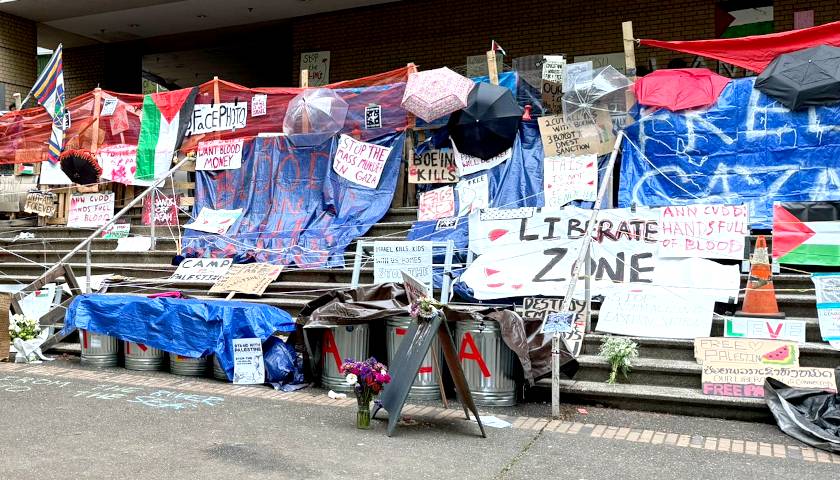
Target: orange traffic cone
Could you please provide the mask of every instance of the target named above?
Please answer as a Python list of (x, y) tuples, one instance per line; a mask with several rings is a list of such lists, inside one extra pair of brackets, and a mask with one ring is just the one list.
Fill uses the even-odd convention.
[(785, 318), (785, 314), (779, 311), (772, 279), (771, 267), (765, 237), (761, 234), (757, 239), (753, 253), (750, 257), (750, 275), (747, 283), (742, 310), (736, 311), (735, 316), (751, 317)]

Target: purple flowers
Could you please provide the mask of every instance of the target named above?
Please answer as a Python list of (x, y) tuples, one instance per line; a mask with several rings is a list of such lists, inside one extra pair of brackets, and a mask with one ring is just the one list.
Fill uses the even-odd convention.
[(387, 371), (386, 366), (379, 362), (373, 357), (363, 361), (355, 361), (347, 358), (341, 367), (341, 373), (345, 374), (348, 383), (354, 386), (354, 390), (359, 398), (369, 403), (372, 398), (381, 391), (384, 385), (390, 382), (391, 378)]

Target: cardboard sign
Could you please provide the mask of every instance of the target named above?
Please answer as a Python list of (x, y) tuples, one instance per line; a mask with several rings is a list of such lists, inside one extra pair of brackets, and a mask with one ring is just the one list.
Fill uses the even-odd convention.
[(544, 58), (542, 68), (542, 79), (553, 82), (558, 82), (562, 84), (563, 78), (563, 72), (566, 62), (565, 57), (561, 55), (547, 55), (542, 58)]
[(556, 114), (562, 113), (562, 106), (563, 86), (561, 82), (554, 82), (546, 80), (542, 80), (540, 86), (543, 109), (548, 112)]
[(229, 103), (199, 104), (195, 105), (186, 134), (188, 136), (214, 132), (234, 130), (243, 128), (247, 125), (248, 111), (248, 102), (240, 101), (241, 102)]
[(658, 251), (659, 257), (693, 257), (731, 259), (738, 260), (744, 259), (745, 238), (749, 233), (749, 205), (728, 206), (718, 205), (702, 205), (668, 206), (662, 208), (659, 225), (661, 238)]
[(282, 270), (282, 266), (265, 263), (252, 263), (248, 264), (241, 264), (231, 265), (227, 273), (214, 284), (208, 292), (213, 293), (235, 292), (256, 295), (262, 295), (267, 287), (271, 283), (278, 277)]
[(40, 216), (51, 217), (55, 215), (56, 211), (57, 196), (51, 192), (34, 191), (27, 193), (26, 202), (24, 206), (24, 212), (29, 213), (35, 213)]
[(229, 210), (221, 209), (217, 210), (204, 207), (199, 212), (197, 218), (191, 223), (184, 225), (184, 228), (193, 230), (222, 235), (238, 220), (242, 213), (242, 209), (237, 209)]
[(139, 180), (135, 177), (136, 171), (137, 145), (117, 144), (100, 149), (97, 154), (97, 159), (102, 169), (102, 178), (126, 185), (150, 186), (154, 181)]
[(382, 128), (382, 114), (380, 105), (370, 105), (365, 108), (365, 129), (375, 129)]
[(262, 347), (262, 343), (259, 338), (232, 339), (234, 367), (233, 384), (261, 384), (265, 382), (265, 370)]
[(329, 84), (330, 58), (330, 51), (319, 51), (317, 52), (307, 52), (301, 53), (300, 67), (299, 71), (308, 70), (308, 87), (317, 87)]
[(173, 198), (160, 193), (156, 193), (154, 201), (155, 201), (154, 208), (152, 208), (152, 196), (148, 195), (143, 199), (142, 216), (143, 225), (151, 225), (152, 215), (154, 216), (154, 220), (156, 225), (170, 226), (175, 225), (179, 225), (179, 213), (178, 206), (180, 202), (180, 195), (177, 195)]
[(129, 236), (131, 224), (129, 223), (119, 223), (117, 224), (112, 224), (105, 228), (101, 233), (101, 238), (106, 239), (116, 239), (125, 238)]
[(356, 184), (375, 189), (378, 185), (382, 172), (391, 152), (392, 148), (356, 140), (348, 135), (342, 134), (339, 138), (336, 152), (333, 162), (333, 169), (340, 176)]
[(113, 192), (106, 192), (102, 193), (75, 194), (71, 196), (68, 217), (67, 226), (73, 228), (97, 228), (109, 222), (113, 218), (114, 210), (115, 196)]
[[(582, 350), (587, 321), (587, 315), (585, 309), (585, 302), (573, 299), (570, 303), (568, 311), (574, 313), (571, 330), (567, 332), (561, 332), (561, 338), (571, 354), (575, 357), (579, 356)], [(538, 321), (544, 324), (549, 314), (561, 311), (563, 299), (556, 297), (527, 297), (523, 299), (522, 316), (524, 321)]]
[(408, 273), (402, 271), (402, 277), (403, 283), (409, 303), (414, 303), (421, 298), (426, 297), (431, 297), (433, 290), (429, 288), (423, 283)]
[(433, 272), (432, 267), (432, 242), (426, 241), (375, 241), (374, 246), (374, 283), (378, 284), (390, 282), (401, 283), (403, 271), (422, 283), (430, 290), (432, 289)]
[(215, 140), (199, 142), (197, 147), (196, 164), (196, 170), (219, 170), (238, 169), (241, 167), (244, 139), (240, 138), (235, 139)]
[(579, 55), (574, 57), (574, 61), (577, 63), (586, 62), (591, 62), (591, 68), (594, 69), (608, 66), (612, 66), (620, 73), (624, 73), (626, 68), (625, 57), (625, 52), (617, 52), (615, 53), (610, 53), (590, 55)]
[(459, 177), (455, 163), (453, 149), (445, 148), (443, 149), (428, 150), (421, 154), (414, 153), (408, 169), (408, 182), (416, 184), (425, 184), (454, 183), (458, 181)]
[(565, 205), (574, 200), (593, 201), (597, 200), (597, 178), (598, 174), (597, 155), (569, 156), (553, 156), (544, 158), (544, 187), (545, 207), (559, 207)]
[(814, 273), (812, 279), (816, 288), (816, 301), (820, 330), (822, 339), (831, 343), (836, 348), (835, 344), (840, 340), (840, 274), (836, 273)]
[(709, 362), (742, 363), (774, 365), (799, 366), (799, 352), (796, 342), (756, 339), (709, 337), (695, 338), (694, 345), (694, 355), (698, 363), (702, 364)]
[(612, 132), (612, 124), (608, 114), (604, 112), (599, 112), (596, 123), (586, 122), (566, 122), (562, 115), (539, 117), (538, 123), (544, 150), (545, 157), (595, 154), (600, 155), (610, 153), (616, 138)]
[(707, 337), (711, 330), (714, 306), (714, 300), (708, 297), (687, 295), (678, 297), (665, 290), (648, 287), (644, 288), (611, 291), (605, 298), (600, 309), (597, 327), (597, 331), (631, 336), (692, 339), (696, 337)]
[(512, 154), (512, 148), (508, 149), (496, 156), (486, 160), (459, 152), (454, 142), (450, 139), (452, 147), (454, 161), (457, 167), (459, 176), (463, 176), (492, 168), (511, 158)]
[(253, 117), (266, 115), (267, 111), (267, 94), (256, 94), (252, 97), (251, 106), (251, 116)]
[(458, 201), (458, 216), (464, 216), (469, 214), (474, 211), (489, 207), (489, 182), (487, 174), (468, 179), (461, 180), (457, 183), (455, 189), (457, 193)]
[(792, 387), (820, 389), (831, 392), (836, 392), (835, 370), (828, 368), (806, 367), (783, 367), (738, 363), (708, 362), (703, 364), (702, 373), (703, 394), (709, 395), (762, 398), (764, 397), (763, 385), (766, 378), (771, 377)]
[(801, 320), (780, 320), (761, 318), (735, 317), (724, 317), (724, 333), (725, 337), (743, 338), (750, 338), (794, 341), (800, 343), (805, 343), (806, 327), (806, 322)]
[(455, 214), (455, 206), (454, 189), (450, 186), (446, 186), (422, 193), (418, 202), (418, 221), (431, 220), (454, 216)]
[(228, 271), (232, 264), (232, 260), (228, 258), (186, 258), (178, 266), (177, 270), (170, 276), (170, 280), (205, 282), (216, 282), (222, 278)]

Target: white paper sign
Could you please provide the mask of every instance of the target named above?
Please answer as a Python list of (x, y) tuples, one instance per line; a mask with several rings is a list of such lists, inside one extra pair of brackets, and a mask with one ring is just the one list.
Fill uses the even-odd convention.
[(392, 282), (399, 283), (403, 281), (402, 272), (407, 273), (421, 282), (430, 290), (432, 289), (433, 272), (432, 267), (432, 242), (426, 241), (375, 241), (374, 246), (374, 284)]
[(455, 145), (455, 142), (450, 139), (452, 145), (453, 157), (458, 170), (459, 176), (465, 176), (480, 171), (492, 168), (511, 158), (512, 154), (512, 148), (508, 149), (496, 156), (487, 160), (465, 154), (460, 153)]
[(766, 318), (732, 317), (724, 317), (724, 337), (731, 337), (756, 338), (760, 339), (783, 340), (795, 341), (799, 343), (804, 343), (806, 338), (806, 322), (799, 320), (778, 320)]
[(217, 140), (198, 142), (196, 160), (196, 170), (216, 170), (239, 169), (241, 165), (244, 139), (240, 138), (235, 139)]
[(248, 102), (242, 101), (233, 103), (196, 104), (185, 136), (223, 131), (234, 130), (243, 128), (247, 125), (248, 111)]
[(70, 201), (70, 206), (68, 217), (67, 226), (73, 228), (97, 228), (107, 223), (112, 219), (114, 211), (115, 196), (113, 192), (106, 192), (102, 193), (92, 193), (72, 195)]
[(61, 169), (59, 163), (54, 164), (48, 161), (41, 162), (41, 171), (38, 183), (41, 185), (70, 185), (74, 183)]
[(422, 193), (418, 201), (418, 221), (438, 219), (455, 216), (455, 207), (454, 190), (452, 186), (446, 186)]
[(256, 94), (252, 97), (251, 108), (251, 116), (253, 117), (266, 115), (267, 111), (267, 94)]
[[(45, 285), (40, 289), (27, 295), (19, 300), (19, 304), (25, 316), (29, 318), (39, 319), (51, 310), (56, 292), (56, 283), (50, 283)], [(79, 277), (81, 282), (83, 277)]]
[(314, 87), (323, 86), (329, 84), (330, 55), (330, 51), (319, 51), (317, 52), (307, 52), (301, 53), (300, 70), (308, 70), (308, 87)]
[(124, 238), (129, 236), (131, 224), (129, 223), (116, 223), (110, 225), (104, 229), (101, 233), (101, 238), (106, 239), (115, 239)]
[(118, 99), (114, 97), (107, 97), (103, 99), (103, 101), (100, 116), (104, 117), (113, 115), (118, 103)]
[(124, 252), (145, 252), (150, 250), (151, 246), (151, 237), (141, 236), (135, 236), (133, 237), (124, 237), (117, 240), (118, 243), (115, 251)]
[(597, 200), (597, 155), (567, 156), (552, 156), (544, 158), (544, 186), (545, 206), (550, 207), (559, 207), (567, 204), (573, 200), (593, 201)]
[(812, 279), (816, 288), (816, 294), (817, 308), (820, 330), (822, 339), (831, 343), (833, 347), (837, 348), (836, 344), (840, 339), (840, 274), (836, 273), (814, 273)]
[(458, 217), (468, 215), (473, 211), (489, 207), (489, 182), (487, 174), (468, 179), (462, 180), (457, 183), (455, 187), (458, 199)]
[(180, 263), (177, 269), (170, 278), (170, 280), (210, 282), (214, 283), (227, 273), (233, 261), (228, 258), (187, 258)]
[(393, 147), (386, 147), (356, 140), (350, 136), (342, 134), (339, 138), (337, 150), (333, 162), (333, 168), (336, 173), (347, 180), (366, 187), (375, 189), (378, 185), (382, 172)]
[(542, 79), (547, 81), (563, 83), (563, 72), (566, 62), (565, 57), (561, 55), (547, 55), (543, 57), (542, 74)]
[(261, 384), (265, 382), (265, 369), (262, 348), (262, 344), (259, 338), (245, 338), (241, 339), (233, 339), (233, 351), (234, 369), (233, 384)]
[(607, 295), (599, 311), (597, 331), (624, 335), (646, 337), (677, 338), (690, 339), (709, 336), (711, 330), (714, 306), (713, 298), (701, 296), (683, 295), (679, 296), (669, 293), (667, 289), (661, 289), (653, 287), (629, 288), (623, 291), (616, 290)]
[(242, 209), (227, 210), (223, 209), (215, 210), (206, 207), (202, 208), (194, 222), (189, 224), (184, 225), (184, 228), (216, 234), (223, 234), (238, 220), (242, 213)]
[(139, 180), (135, 177), (136, 171), (137, 145), (117, 144), (100, 149), (96, 155), (102, 169), (102, 178), (127, 185), (150, 186), (154, 181)]
[(745, 258), (745, 238), (749, 233), (749, 209), (747, 205), (729, 206), (716, 204), (704, 205), (668, 206), (662, 208), (660, 223), (661, 238), (658, 251), (659, 257), (691, 257), (714, 258), (741, 260)]

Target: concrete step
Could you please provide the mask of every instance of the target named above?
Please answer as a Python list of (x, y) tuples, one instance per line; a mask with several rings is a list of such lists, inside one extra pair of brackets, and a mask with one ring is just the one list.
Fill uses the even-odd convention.
[[(9, 242), (0, 240), (0, 248), (10, 251), (17, 252), (36, 249), (43, 250), (51, 250), (65, 254), (77, 246), (82, 239), (78, 238), (70, 238), (57, 237), (53, 238), (47, 238), (25, 239)], [(169, 232), (163, 232), (158, 231), (156, 237), (156, 250), (171, 251), (173, 256), (177, 247), (176, 238), (169, 236)], [(91, 241), (91, 250), (115, 250), (119, 242), (114, 239), (103, 239), (99, 238)], [(159, 234), (166, 233), (165, 237)]]
[[(631, 372), (626, 379), (622, 374), (618, 381), (629, 384), (651, 386), (669, 386), (701, 389), (701, 366), (694, 361), (642, 358), (634, 360)], [(575, 376), (575, 380), (581, 381), (604, 382), (608, 379), (610, 371), (610, 364), (604, 359), (597, 355), (580, 355), (577, 359), (581, 367)]]

